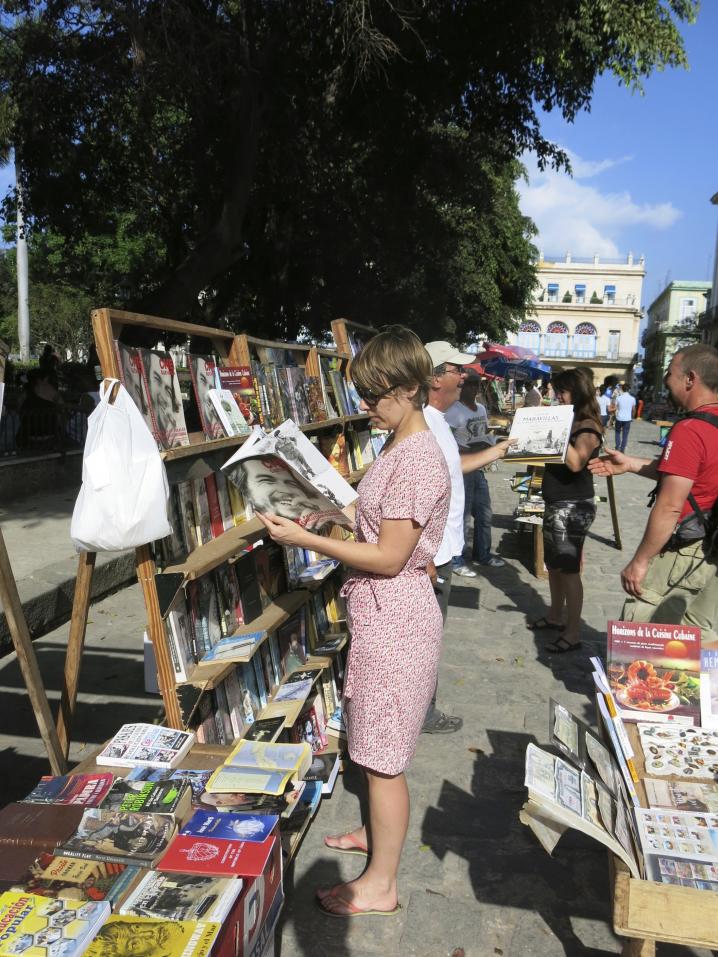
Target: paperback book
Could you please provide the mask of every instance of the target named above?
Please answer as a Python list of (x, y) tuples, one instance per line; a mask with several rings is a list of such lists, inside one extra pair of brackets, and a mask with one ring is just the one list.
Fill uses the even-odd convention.
[(118, 813), (99, 809), (87, 809), (75, 834), (56, 849), (56, 855), (88, 860), (107, 861), (147, 867), (151, 867), (166, 848), (177, 830), (177, 825), (170, 816), (155, 814)]
[(718, 731), (718, 649), (701, 649), (700, 698), (701, 726)]
[(118, 910), (121, 915), (157, 918), (169, 921), (203, 920), (223, 922), (229, 914), (243, 887), (243, 881), (238, 878), (219, 878), (190, 874), (173, 874), (150, 870)]
[(508, 449), (505, 456), (506, 461), (536, 464), (552, 462), (561, 463), (565, 461), (573, 419), (573, 405), (558, 405), (557, 406), (521, 408), (516, 411), (508, 438), (516, 443)]
[(263, 873), (273, 849), (276, 837), (270, 837), (261, 842), (250, 842), (241, 840), (206, 837), (196, 837), (192, 835), (177, 835), (156, 866), (158, 871), (201, 874), (206, 876), (229, 877), (237, 876), (247, 878), (257, 877)]
[(154, 437), (159, 441), (159, 432), (153, 408), (151, 404), (146, 382), (141, 349), (129, 346), (115, 339), (114, 344), (118, 360), (121, 381), (140, 412), (147, 427)]
[(608, 678), (617, 706), (624, 720), (651, 720), (692, 725), (700, 723), (700, 659), (701, 637), (699, 629), (684, 625), (629, 621), (608, 621)]
[(95, 807), (100, 805), (108, 793), (115, 779), (111, 772), (91, 774), (78, 774), (58, 776), (43, 776), (38, 783), (22, 801), (30, 803), (65, 805), (77, 805), (87, 807)]
[(214, 402), (211, 394), (215, 387), (217, 363), (212, 356), (190, 355), (189, 360), (190, 373), (201, 424), (206, 437), (210, 439), (221, 438), (224, 434), (223, 423)]
[(190, 444), (185, 421), (181, 393), (174, 362), (170, 354), (162, 350), (140, 349), (146, 386), (156, 424), (158, 440), (164, 449)]
[(230, 436), (248, 435), (251, 430), (240, 409), (232, 393), (227, 389), (210, 389), (208, 395), (223, 430), (223, 434)]
[(69, 900), (107, 900), (113, 908), (129, 889), (141, 873), (141, 868), (114, 863), (75, 859), (42, 853), (32, 866), (26, 880), (14, 889), (41, 896)]
[(191, 809), (191, 788), (181, 780), (149, 781), (138, 781), (118, 778), (101, 804), (101, 810), (106, 811), (128, 813), (166, 814), (178, 820), (185, 820)]
[(80, 957), (110, 915), (110, 904), (103, 901), (51, 900), (46, 897), (20, 892), (9, 891), (0, 896), (0, 956), (24, 954), (33, 957)]
[(217, 366), (216, 373), (216, 389), (221, 390), (226, 390), (232, 393), (243, 417), (249, 426), (261, 425), (259, 401), (251, 368), (245, 366), (237, 367), (229, 367)]
[(201, 810), (197, 810), (180, 831), (180, 835), (190, 835), (196, 837), (208, 837), (255, 842), (263, 842), (270, 836), (279, 819), (276, 815), (259, 815), (253, 814), (229, 815)]
[(644, 757), (645, 770), (648, 775), (663, 777), (667, 775), (691, 779), (715, 780), (718, 776), (718, 731), (701, 728), (639, 722), (637, 726)]
[(113, 955), (141, 955), (145, 957), (209, 957), (221, 926), (219, 922), (174, 920), (134, 916), (113, 915), (100, 929), (86, 953), (87, 957), (109, 957)]
[(643, 782), (648, 803), (651, 808), (665, 808), (677, 810), (718, 814), (718, 782), (683, 780), (679, 781), (645, 778)]
[(311, 765), (312, 749), (306, 744), (267, 744), (260, 742), (242, 740), (232, 752), (226, 762), (214, 772), (208, 783), (207, 790), (211, 793), (233, 792), (254, 794), (263, 793), (274, 795), (282, 794), (290, 781), (300, 781)]
[(190, 750), (194, 741), (193, 733), (142, 723), (124, 724), (96, 758), (97, 765), (131, 767), (136, 765), (167, 768), (176, 766)]

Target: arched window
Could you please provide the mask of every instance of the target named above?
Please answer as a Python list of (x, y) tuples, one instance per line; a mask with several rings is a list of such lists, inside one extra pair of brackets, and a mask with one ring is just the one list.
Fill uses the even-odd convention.
[(595, 326), (589, 322), (582, 322), (577, 325), (574, 332), (572, 354), (576, 358), (595, 358), (597, 351), (597, 331)]
[(519, 327), (518, 342), (519, 346), (530, 349), (538, 355), (540, 350), (540, 327), (539, 323), (533, 320), (524, 320)]
[(558, 321), (553, 321), (548, 325), (545, 337), (544, 354), (550, 357), (563, 357), (568, 356), (568, 327), (564, 322)]

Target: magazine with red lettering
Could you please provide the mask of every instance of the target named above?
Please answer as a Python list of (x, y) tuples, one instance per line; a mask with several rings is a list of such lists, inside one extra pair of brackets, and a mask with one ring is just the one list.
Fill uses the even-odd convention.
[(173, 359), (169, 353), (162, 350), (138, 349), (142, 358), (145, 383), (156, 423), (158, 440), (164, 449), (187, 445), (189, 441), (185, 420), (181, 393)]
[(688, 725), (700, 725), (700, 660), (701, 638), (700, 629), (684, 625), (631, 621), (608, 621), (608, 675), (611, 688), (623, 720), (644, 720), (672, 722)]

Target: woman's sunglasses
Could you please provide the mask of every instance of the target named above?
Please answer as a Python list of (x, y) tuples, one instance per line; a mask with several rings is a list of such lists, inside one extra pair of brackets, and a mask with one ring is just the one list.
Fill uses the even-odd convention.
[(381, 399), (392, 393), (395, 387), (393, 386), (381, 393), (375, 393), (361, 389), (355, 385), (356, 392), (361, 400), (369, 407), (375, 407)]

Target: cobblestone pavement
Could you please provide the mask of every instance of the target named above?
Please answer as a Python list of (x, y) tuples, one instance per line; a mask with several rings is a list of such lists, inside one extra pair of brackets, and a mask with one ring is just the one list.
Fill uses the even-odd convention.
[[(328, 919), (312, 905), (315, 887), (331, 885), (359, 873), (358, 859), (330, 853), (322, 844), (323, 835), (349, 829), (359, 821), (360, 810), (356, 774), (349, 769), (321, 809), (285, 879), (287, 898), (277, 952), (283, 957), (369, 957), (375, 955), (439, 957), (462, 947), (466, 957), (559, 957), (563, 955), (591, 957), (621, 953), (621, 941), (611, 933), (607, 857), (602, 848), (580, 835), (566, 833), (551, 858), (517, 818), (524, 799), (523, 758), (527, 742), (547, 743), (548, 700), (552, 695), (585, 720), (593, 721), (588, 655), (605, 653), (605, 620), (619, 615), (622, 601), (618, 574), (638, 542), (648, 513), (645, 506), (649, 483), (630, 475), (616, 480), (624, 551), (615, 549), (608, 505), (601, 504), (586, 547), (583, 652), (551, 658), (543, 652), (544, 642), (526, 628), (526, 618), (543, 610), (549, 586), (533, 576), (531, 533), (516, 533), (511, 517), (516, 498), (508, 483), (513, 467), (488, 473), (494, 509), (494, 548), (507, 562), (504, 568), (484, 570), (477, 579), (459, 579), (453, 591), (441, 663), (439, 704), (446, 712), (464, 716), (464, 729), (452, 736), (423, 736), (408, 775), (412, 799), (412, 817), (400, 877), (401, 916), (392, 919), (370, 918), (352, 922)], [(144, 610), (137, 585), (92, 606), (71, 757), (80, 760), (125, 720), (150, 720), (159, 713), (157, 698), (144, 694), (141, 656)], [(48, 767), (16, 665), (11, 656), (0, 661), (3, 722), (0, 728), (0, 802), (23, 795)], [(66, 626), (35, 642), (54, 709), (58, 701)], [(632, 427), (628, 451), (648, 456), (657, 454), (657, 427), (639, 422)], [(708, 953), (659, 944), (659, 957)]]

